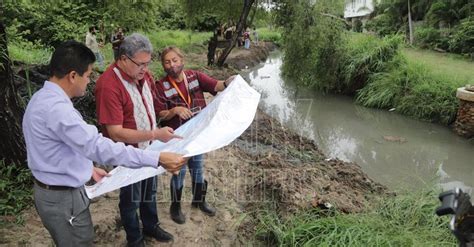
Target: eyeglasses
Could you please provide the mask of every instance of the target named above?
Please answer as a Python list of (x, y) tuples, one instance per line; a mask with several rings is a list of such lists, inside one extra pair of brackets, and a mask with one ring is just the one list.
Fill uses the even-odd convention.
[(139, 69), (142, 69), (149, 66), (151, 63), (151, 61), (143, 63), (138, 63), (131, 58), (127, 55), (125, 54), (126, 57), (136, 65), (137, 65)]

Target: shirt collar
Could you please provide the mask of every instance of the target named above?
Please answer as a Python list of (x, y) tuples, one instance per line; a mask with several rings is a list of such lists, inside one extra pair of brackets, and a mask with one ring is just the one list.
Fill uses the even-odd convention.
[(50, 90), (57, 93), (63, 98), (69, 102), (71, 105), (72, 103), (72, 101), (71, 100), (64, 90), (57, 84), (53, 82), (46, 80), (43, 87), (46, 90)]
[(138, 83), (135, 83), (133, 79), (124, 71), (118, 66), (116, 62), (115, 61), (114, 65), (119, 71), (123, 79), (129, 83), (138, 84), (136, 85), (141, 85), (143, 84), (146, 79), (147, 81), (148, 76), (148, 72), (146, 72), (143, 79), (138, 81)]
[(114, 63), (114, 67), (116, 67), (119, 71), (121, 75), (124, 80), (130, 83), (134, 83), (133, 79), (124, 71), (120, 68), (116, 62)]

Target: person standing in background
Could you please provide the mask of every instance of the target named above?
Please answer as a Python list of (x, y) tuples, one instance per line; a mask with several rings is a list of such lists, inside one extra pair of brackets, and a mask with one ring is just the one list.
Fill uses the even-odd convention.
[(123, 29), (120, 27), (118, 27), (116, 33), (113, 35), (112, 36), (111, 40), (114, 57), (114, 61), (116, 61), (118, 59), (119, 49), (124, 37)]
[(99, 48), (103, 46), (103, 44), (102, 43), (98, 43), (97, 40), (96, 35), (97, 31), (95, 26), (91, 26), (90, 28), (89, 26), (89, 30), (86, 35), (85, 44), (94, 54), (101, 70), (103, 70), (104, 64), (104, 60), (102, 55), (100, 52)]
[(253, 41), (255, 45), (258, 45), (259, 41), (259, 38), (257, 30), (255, 26), (253, 28), (253, 33), (252, 31), (253, 37)]
[(250, 32), (248, 28), (247, 28), (245, 32), (243, 33), (244, 47), (246, 49), (250, 49)]

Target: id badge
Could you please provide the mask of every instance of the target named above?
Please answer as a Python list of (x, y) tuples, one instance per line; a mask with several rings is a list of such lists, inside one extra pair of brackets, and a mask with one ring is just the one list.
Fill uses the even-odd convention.
[(201, 107), (198, 106), (198, 107), (191, 108), (190, 110), (194, 116), (195, 115), (197, 114), (201, 111)]

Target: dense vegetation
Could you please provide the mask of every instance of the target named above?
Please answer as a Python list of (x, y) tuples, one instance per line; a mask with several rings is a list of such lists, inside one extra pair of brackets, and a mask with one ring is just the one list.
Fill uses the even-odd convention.
[[(355, 75), (364, 78), (365, 84), (352, 84), (358, 82), (353, 79), (345, 81), (356, 88), (356, 101), (365, 106), (386, 109), (394, 108), (398, 112), (421, 119), (447, 124), (451, 123), (455, 118), (458, 107), (458, 101), (455, 94), (457, 88), (468, 83), (468, 78), (456, 77), (445, 68), (441, 74), (437, 68), (426, 64), (413, 58), (407, 59), (412, 51), (408, 50), (402, 52), (398, 45), (400, 38), (387, 38), (382, 40), (369, 36), (362, 35), (357, 38), (351, 38), (348, 43), (350, 48), (347, 53), (347, 58), (341, 73), (350, 78)], [(358, 73), (351, 71), (354, 67)], [(391, 55), (388, 59), (386, 54)]]
[[(451, 1), (441, 0), (423, 0), (419, 1), (411, 1), (411, 18), (415, 22), (414, 29), (414, 40), (417, 45), (423, 48), (428, 48), (469, 55), (474, 59), (474, 2), (469, 0), (455, 0)], [(367, 24), (366, 28), (377, 33), (381, 36), (392, 34), (404, 34), (408, 37), (408, 0), (382, 0), (377, 6), (373, 14), (374, 18)]]
[[(126, 32), (146, 32), (166, 30), (178, 30), (213, 31), (218, 25), (231, 22), (236, 23), (242, 8), (242, 1), (205, 1), (175, 0), (133, 1), (129, 3), (125, 3), (107, 0), (95, 1), (82, 0), (78, 1), (43, 1), (19, 0), (21, 1), (5, 0), (0, 9), (0, 19), (7, 27), (8, 38), (12, 43), (21, 44), (27, 42), (38, 47), (52, 47), (67, 39), (84, 40), (85, 34), (90, 26), (98, 26), (99, 33), (98, 38), (105, 42), (109, 41), (117, 27), (123, 27)], [(263, 27), (267, 25), (271, 17), (269, 13), (260, 5), (255, 5), (249, 18), (248, 25)]]
[[(389, 18), (390, 22), (380, 22), (378, 25), (394, 32), (380, 30), (385, 36), (381, 38), (367, 35), (356, 35), (346, 30), (345, 22), (337, 17), (342, 7), (330, 1), (318, 1), (315, 5), (310, 1), (299, 1), (298, 3), (281, 1), (278, 12), (281, 16), (279, 20), (283, 28), (283, 47), (285, 51), (283, 74), (292, 78), (302, 85), (325, 91), (354, 95), (357, 101), (365, 106), (396, 110), (398, 112), (421, 119), (444, 124), (449, 124), (454, 120), (458, 105), (455, 93), (457, 88), (471, 82), (474, 78), (474, 74), (470, 73), (465, 77), (453, 76), (450, 72), (455, 66), (448, 65), (444, 67), (428, 65), (419, 61), (408, 53), (402, 52), (406, 38), (402, 35), (389, 35), (404, 27), (403, 14), (396, 19), (402, 23), (395, 22), (395, 10), (401, 11), (407, 6), (395, 1), (383, 1), (378, 8), (386, 9), (382, 18)], [(472, 49), (474, 45), (461, 34), (453, 35), (451, 47), (464, 51)], [(453, 25), (457, 24), (456, 30), (461, 29), (469, 32), (474, 26), (470, 21), (469, 16), (463, 19), (448, 20)], [(418, 19), (421, 12), (415, 11), (413, 15)], [(465, 4), (463, 8), (467, 8), (473, 4)], [(420, 7), (415, 4), (414, 8), (419, 11)], [(374, 22), (378, 21), (376, 16)]]
[(134, 1), (126, 6), (115, 1), (47, 1), (41, 2), (25, 0), (19, 1), (8, 0), (3, 4), (1, 17), (8, 30), (9, 39), (14, 42), (19, 41), (26, 41), (46, 47), (54, 46), (60, 42), (70, 39), (83, 40), (89, 27), (93, 25), (97, 26), (100, 33), (99, 38), (108, 41), (117, 27), (122, 27), (127, 31), (167, 29), (182, 28), (188, 27), (192, 29), (201, 27), (195, 26), (203, 23), (196, 22), (194, 26), (186, 26), (184, 16), (186, 16), (183, 9), (177, 0), (155, 1)]

